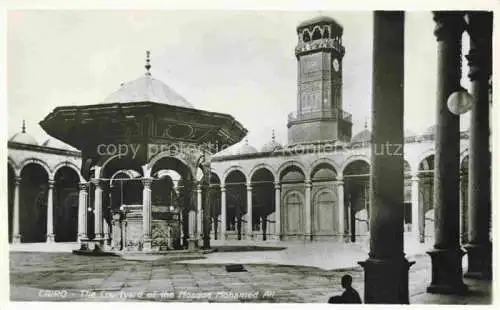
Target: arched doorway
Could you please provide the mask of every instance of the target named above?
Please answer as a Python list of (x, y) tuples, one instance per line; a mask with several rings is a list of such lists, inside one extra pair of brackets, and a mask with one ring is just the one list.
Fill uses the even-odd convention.
[(48, 175), (45, 169), (39, 163), (29, 163), (22, 168), (21, 175), (22, 180), (20, 187), (20, 211), (19, 215), (21, 240), (23, 243), (42, 242), (46, 242), (47, 226), (47, 204), (48, 182)]
[(306, 216), (311, 216), (306, 214), (305, 213), (305, 173), (298, 167), (293, 165), (286, 168), (280, 175), (280, 182), (282, 185), (283, 209), (282, 213), (283, 231), (283, 239), (299, 238), (303, 238), (306, 232), (305, 228), (306, 224)]
[(256, 239), (267, 240), (269, 234), (276, 231), (275, 226), (276, 221), (275, 216), (274, 178), (273, 173), (266, 168), (260, 168), (255, 171), (251, 177), (252, 195), (252, 219), (254, 235), (258, 238)]
[(78, 174), (74, 169), (67, 167), (58, 168), (54, 178), (55, 183), (54, 190), (54, 224), (55, 242), (73, 242), (77, 241), (78, 220), (78, 205), (79, 199), (78, 190), (79, 178)]
[(208, 199), (209, 207), (210, 211), (211, 239), (216, 240), (223, 238), (220, 236), (221, 228), (220, 230), (221, 222), (221, 200), (220, 179), (215, 173), (211, 173), (208, 188), (208, 195), (209, 195)]
[(343, 232), (339, 231), (339, 208), (344, 207), (338, 205), (337, 188), (335, 182), (337, 176), (334, 168), (330, 164), (322, 163), (313, 168), (311, 176), (312, 184), (312, 224), (313, 234), (315, 239), (343, 235)]
[(242, 240), (242, 231), (244, 231), (245, 227), (243, 227), (246, 221), (244, 216), (247, 212), (247, 204), (246, 177), (240, 170), (232, 170), (227, 176), (225, 180), (226, 192), (226, 205), (227, 209), (226, 230), (229, 239), (233, 239)]
[(434, 236), (434, 215), (433, 202), (434, 180), (434, 155), (430, 155), (423, 159), (419, 164), (418, 170), (419, 184), (419, 213), (421, 226), (419, 230), (421, 233), (420, 238), (420, 242), (424, 242), (427, 240), (433, 240)]
[(349, 229), (351, 242), (355, 242), (359, 238), (364, 239), (368, 237), (369, 229), (369, 214), (370, 208), (369, 191), (370, 167), (367, 161), (363, 160), (355, 160), (346, 166), (343, 173), (344, 179), (346, 199)]
[[(197, 225), (196, 210), (196, 195), (194, 179), (191, 170), (187, 164), (177, 158), (169, 156), (164, 156), (155, 162), (151, 170), (151, 174), (153, 181), (151, 185), (152, 205), (152, 245), (170, 249), (177, 249), (188, 246), (187, 240), (196, 238)], [(162, 220), (155, 221), (155, 217)]]

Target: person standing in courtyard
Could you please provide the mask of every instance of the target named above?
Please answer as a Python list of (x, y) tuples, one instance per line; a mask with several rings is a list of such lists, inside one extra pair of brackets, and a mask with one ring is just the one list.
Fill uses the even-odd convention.
[(341, 282), (342, 287), (344, 288), (344, 292), (340, 295), (330, 297), (328, 301), (329, 304), (359, 304), (363, 303), (358, 292), (353, 288), (352, 287), (352, 277), (347, 274), (342, 277)]

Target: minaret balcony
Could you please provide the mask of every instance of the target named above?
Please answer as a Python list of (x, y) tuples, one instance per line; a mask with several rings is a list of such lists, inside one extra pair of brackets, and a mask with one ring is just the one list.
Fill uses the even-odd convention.
[(343, 120), (347, 122), (352, 122), (352, 115), (349, 113), (340, 109), (322, 109), (318, 110), (299, 111), (301, 112), (294, 111), (288, 115), (288, 123), (300, 122), (300, 121), (321, 119), (332, 120)]
[(342, 43), (341, 39), (318, 39), (314, 40), (305, 42), (303, 41), (298, 43), (295, 49), (296, 56), (300, 56), (315, 51), (323, 49), (328, 50), (334, 50), (338, 52), (343, 56), (345, 52), (345, 49)]

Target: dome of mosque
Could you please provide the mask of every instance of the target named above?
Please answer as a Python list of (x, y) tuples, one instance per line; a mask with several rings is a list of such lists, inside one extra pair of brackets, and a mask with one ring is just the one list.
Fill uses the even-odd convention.
[(352, 139), (351, 138), (351, 143), (357, 143), (370, 142), (372, 137), (371, 136), (371, 131), (365, 128), (365, 129), (358, 133), (359, 134), (354, 135)]
[(27, 133), (26, 132), (26, 126), (24, 121), (23, 120), (22, 128), (21, 132), (17, 133), (9, 139), (9, 142), (21, 143), (23, 144), (38, 145), (38, 143), (34, 137)]
[(261, 152), (272, 152), (277, 150), (282, 149), (282, 145), (277, 142), (275, 138), (275, 133), (273, 129), (272, 135), (272, 139), (261, 148)]
[(256, 148), (249, 144), (248, 145), (248, 140), (245, 140), (245, 143), (236, 151), (236, 155), (240, 155), (257, 153), (258, 152)]

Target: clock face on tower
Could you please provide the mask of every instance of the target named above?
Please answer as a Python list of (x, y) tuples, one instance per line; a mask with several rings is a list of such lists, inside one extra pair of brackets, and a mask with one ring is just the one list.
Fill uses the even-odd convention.
[(339, 70), (339, 62), (337, 58), (334, 58), (333, 62), (332, 63), (333, 68), (335, 71), (336, 72), (340, 71)]

